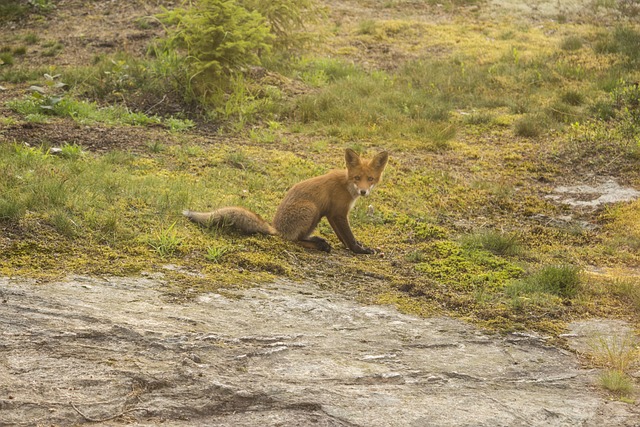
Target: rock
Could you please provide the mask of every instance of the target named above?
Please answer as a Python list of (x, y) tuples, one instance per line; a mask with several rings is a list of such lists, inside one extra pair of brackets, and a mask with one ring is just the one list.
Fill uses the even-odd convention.
[(280, 282), (237, 292), (239, 298), (229, 299), (217, 294), (204, 295), (184, 304), (169, 304), (160, 290), (167, 284), (148, 276), (136, 278), (73, 278), (38, 286), (27, 280), (0, 278), (0, 318), (2, 322), (0, 349), (0, 425), (76, 425), (82, 423), (154, 426), (161, 422), (175, 426), (207, 425), (226, 426), (479, 426), (632, 426), (640, 419), (637, 406), (611, 403), (593, 387), (596, 372), (580, 367), (574, 354), (549, 346), (543, 338), (529, 333), (504, 337), (489, 335), (468, 324), (447, 318), (419, 318), (402, 314), (390, 307), (362, 305), (320, 289), (309, 283)]

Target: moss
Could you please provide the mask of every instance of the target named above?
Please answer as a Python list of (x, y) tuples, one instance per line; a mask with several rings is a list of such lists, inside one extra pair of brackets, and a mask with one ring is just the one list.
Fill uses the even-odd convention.
[(247, 252), (243, 253), (236, 254), (234, 261), (237, 265), (250, 271), (254, 271), (267, 272), (278, 275), (289, 275), (291, 272), (291, 268), (287, 265), (284, 264), (268, 253), (254, 253)]
[(513, 264), (490, 253), (482, 250), (466, 249), (451, 241), (437, 241), (423, 248), (424, 260), (416, 265), (415, 269), (432, 280), (436, 280), (454, 289), (468, 289), (479, 286), (494, 289), (501, 289), (509, 280), (519, 277), (523, 272), (522, 268)]

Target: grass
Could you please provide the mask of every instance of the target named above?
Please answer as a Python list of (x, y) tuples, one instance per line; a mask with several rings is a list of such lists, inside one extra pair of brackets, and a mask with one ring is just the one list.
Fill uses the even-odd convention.
[(640, 349), (637, 339), (633, 336), (628, 335), (624, 336), (602, 336), (595, 338), (591, 344), (592, 349), (590, 356), (593, 362), (604, 369), (600, 375), (599, 380), (601, 386), (606, 390), (619, 399), (624, 401), (633, 402), (633, 397), (635, 389), (634, 381), (629, 374), (637, 367), (640, 362)]
[(157, 116), (149, 116), (143, 113), (130, 111), (123, 105), (113, 105), (101, 108), (97, 103), (77, 100), (69, 97), (64, 98), (58, 97), (37, 97), (31, 96), (26, 98), (11, 101), (7, 104), (12, 110), (27, 117), (31, 117), (40, 122), (43, 114), (51, 116), (66, 117), (83, 124), (96, 123), (104, 123), (113, 125), (122, 124), (138, 126), (153, 125), (163, 125), (172, 131), (182, 132), (195, 126), (192, 120), (175, 118), (163, 119)]
[(229, 246), (209, 246), (206, 253), (205, 258), (209, 261), (216, 263), (220, 263), (225, 255), (232, 251)]
[(22, 19), (28, 15), (30, 10), (29, 6), (23, 2), (16, 0), (8, 0), (0, 4), (0, 22), (7, 22)]
[(0, 52), (0, 65), (7, 65), (5, 66), (13, 65), (14, 61), (14, 57), (12, 53), (10, 52)]
[(485, 230), (465, 237), (465, 243), (472, 247), (479, 247), (501, 256), (514, 256), (522, 254), (523, 248), (519, 238), (515, 233), (506, 233), (489, 230)]
[(148, 241), (149, 245), (157, 252), (160, 257), (166, 257), (174, 255), (180, 246), (181, 240), (178, 236), (177, 232), (175, 229), (176, 221), (169, 226), (170, 227), (163, 228), (154, 234)]
[(633, 400), (630, 399), (635, 389), (633, 380), (627, 375), (622, 372), (615, 370), (607, 370), (601, 373), (599, 378), (601, 387), (610, 392), (615, 396), (622, 400), (626, 400), (633, 404)]
[[(0, 81), (9, 88), (0, 142), (0, 274), (51, 275), (63, 273), (134, 274), (170, 263), (184, 269), (174, 273), (179, 286), (208, 291), (218, 286), (251, 286), (282, 276), (314, 282), (337, 292), (346, 291), (366, 302), (393, 303), (405, 312), (456, 316), (490, 329), (511, 330), (530, 328), (558, 335), (567, 321), (582, 316), (637, 316), (637, 287), (633, 279), (616, 281), (586, 277), (576, 265), (609, 265), (624, 268), (638, 264), (637, 202), (582, 216), (597, 229), (589, 232), (572, 219), (565, 226), (556, 221), (573, 213), (545, 198), (555, 184), (580, 177), (579, 168), (608, 172), (636, 185), (633, 106), (636, 98), (629, 82), (637, 81), (637, 28), (629, 24), (610, 31), (599, 23), (546, 23), (542, 26), (493, 22), (456, 7), (477, 2), (445, 2), (462, 17), (436, 24), (399, 14), (404, 2), (388, 7), (388, 19), (366, 15), (353, 22), (338, 16), (327, 40), (297, 55), (272, 55), (259, 66), (234, 75), (204, 97), (181, 72), (181, 57), (156, 45), (144, 56), (130, 51), (96, 56), (91, 64), (67, 65), (66, 41), (42, 40), (34, 27), (2, 40), (15, 62), (0, 67)], [(379, 248), (385, 257), (356, 257), (342, 250), (326, 221), (317, 230), (336, 248), (329, 256), (307, 251), (274, 237), (205, 231), (180, 217), (182, 209), (205, 210), (227, 205), (243, 205), (270, 219), (287, 189), (299, 181), (342, 166), (345, 146), (370, 154), (386, 148), (392, 152), (385, 178), (370, 198), (359, 200), (350, 216), (355, 235), (366, 245)], [(104, 152), (65, 142), (64, 134), (53, 131), (78, 126), (93, 136), (98, 129), (105, 132)], [(65, 89), (47, 91), (46, 96), (22, 95), (30, 85), (42, 85), (45, 72), (68, 84)], [(14, 52), (26, 43), (28, 58), (37, 47), (48, 55), (32, 65)], [(110, 149), (108, 135), (126, 126), (129, 143)], [(44, 145), (38, 146), (19, 132), (35, 128)], [(147, 24), (137, 20), (137, 27), (147, 30)]]
[(538, 137), (544, 132), (545, 128), (545, 119), (537, 115), (527, 115), (515, 121), (514, 127), (514, 131), (515, 135), (529, 138), (533, 138)]
[(509, 294), (514, 297), (518, 297), (524, 294), (546, 293), (566, 298), (571, 298), (575, 296), (579, 290), (582, 281), (580, 269), (574, 266), (564, 265), (550, 265), (542, 268), (529, 275), (520, 281), (512, 283), (507, 289)]
[(582, 48), (583, 46), (583, 42), (581, 38), (576, 36), (568, 36), (562, 40), (561, 45), (560, 43), (560, 48), (567, 51), (574, 51)]

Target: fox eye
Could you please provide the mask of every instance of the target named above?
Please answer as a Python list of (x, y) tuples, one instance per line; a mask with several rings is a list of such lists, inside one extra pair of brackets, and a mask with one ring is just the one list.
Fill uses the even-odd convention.
[(369, 177), (367, 178), (369, 182), (373, 182), (374, 180), (374, 178), (373, 177)]
[(360, 178), (360, 176), (355, 176), (354, 179), (356, 181), (360, 181), (361, 176)]

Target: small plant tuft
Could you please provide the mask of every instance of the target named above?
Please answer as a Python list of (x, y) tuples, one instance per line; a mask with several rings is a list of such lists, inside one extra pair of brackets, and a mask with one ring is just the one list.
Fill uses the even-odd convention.
[(579, 91), (569, 90), (562, 93), (560, 100), (564, 103), (573, 106), (578, 106), (584, 103), (584, 96)]
[(80, 158), (85, 154), (81, 146), (74, 143), (73, 144), (65, 143), (60, 149), (60, 153), (61, 157), (72, 160), (76, 160)]
[(583, 43), (582, 39), (576, 36), (568, 36), (562, 40), (561, 45), (560, 44), (561, 49), (568, 51), (573, 51), (581, 49), (583, 45)]
[(522, 253), (522, 246), (518, 235), (514, 233), (507, 233), (491, 230), (485, 230), (474, 234), (465, 239), (468, 245), (474, 247), (479, 247), (489, 251), (497, 255), (501, 255), (514, 256)]
[(167, 228), (162, 229), (149, 239), (148, 244), (162, 257), (172, 256), (177, 251), (182, 239), (178, 237), (177, 232), (175, 229), (176, 221)]
[(514, 133), (518, 136), (526, 137), (531, 138), (539, 137), (542, 133), (544, 126), (544, 120), (536, 115), (526, 115), (514, 123)]
[(622, 400), (630, 399), (634, 391), (634, 386), (631, 378), (623, 372), (616, 370), (606, 370), (600, 374), (599, 380), (602, 387), (614, 395)]
[(13, 65), (14, 61), (13, 53), (9, 52), (0, 52), (0, 66), (7, 65)]
[(524, 295), (535, 294), (549, 294), (565, 298), (571, 298), (575, 296), (580, 288), (581, 280), (581, 270), (577, 267), (569, 265), (564, 265), (556, 266), (553, 265), (544, 267), (521, 280), (516, 281), (508, 285), (506, 289), (506, 293), (515, 299)]
[(207, 248), (207, 252), (205, 258), (210, 261), (216, 263), (220, 263), (225, 255), (231, 251), (231, 247), (224, 245), (222, 246), (211, 246)]

